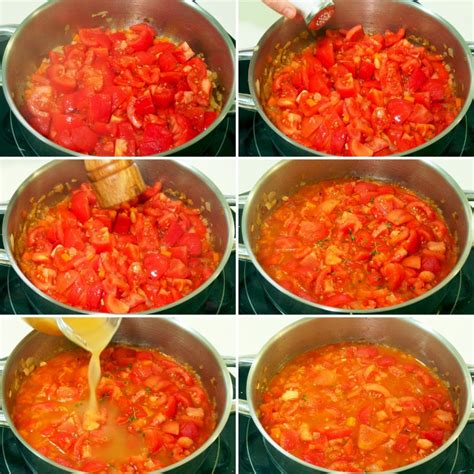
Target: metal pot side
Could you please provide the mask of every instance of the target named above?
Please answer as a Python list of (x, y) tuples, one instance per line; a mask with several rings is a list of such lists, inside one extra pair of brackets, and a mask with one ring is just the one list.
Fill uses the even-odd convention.
[[(159, 179), (163, 184), (163, 190), (169, 189), (183, 193), (191, 200), (194, 206), (201, 208), (203, 217), (208, 221), (212, 233), (215, 250), (222, 255), (220, 263), (208, 280), (195, 290), (178, 301), (159, 308), (152, 309), (135, 314), (177, 313), (186, 314), (196, 312), (206, 299), (210, 286), (224, 269), (232, 250), (234, 235), (234, 224), (230, 209), (220, 190), (204, 175), (193, 167), (184, 163), (170, 160), (135, 160), (147, 184), (152, 184)], [(82, 160), (57, 160), (48, 163), (39, 169), (23, 182), (12, 197), (5, 213), (2, 230), (4, 247), (13, 268), (20, 278), (29, 301), (41, 314), (68, 314), (75, 313), (90, 314), (92, 312), (64, 304), (53, 299), (34, 286), (30, 280), (24, 275), (14, 257), (14, 241), (24, 223), (24, 213), (31, 209), (31, 200), (36, 201), (58, 185), (68, 182), (74, 187), (87, 180)], [(45, 200), (46, 204), (54, 204), (64, 197), (64, 192), (57, 192)]]
[(187, 41), (194, 51), (203, 53), (210, 68), (218, 74), (219, 91), (223, 94), (223, 108), (216, 120), (203, 132), (185, 144), (160, 154), (160, 156), (197, 154), (204, 148), (202, 141), (219, 125), (233, 106), (235, 98), (235, 49), (229, 36), (216, 19), (195, 3), (183, 0), (80, 0), (52, 0), (41, 6), (26, 18), (13, 35), (8, 44), (3, 57), (3, 89), (8, 103), (25, 132), (25, 137), (32, 147), (36, 149), (39, 155), (52, 156), (81, 156), (80, 154), (59, 145), (40, 134), (29, 124), (20, 111), (23, 101), (23, 93), (29, 76), (33, 73), (50, 50), (62, 44), (70, 43), (74, 34), (82, 27), (92, 28), (101, 26), (123, 28), (145, 20), (150, 21), (160, 35), (165, 35), (179, 41)]
[[(264, 280), (265, 288), (284, 312), (291, 314), (308, 314), (331, 313), (370, 314), (387, 312), (400, 313), (425, 313), (435, 309), (441, 300), (447, 285), (459, 272), (469, 256), (473, 240), (472, 221), (472, 210), (466, 197), (459, 185), (446, 172), (436, 165), (427, 161), (387, 159), (382, 160), (348, 159), (316, 160), (297, 160), (293, 159), (279, 162), (262, 176), (251, 192), (244, 207), (241, 226), (243, 238), (251, 260)], [(457, 241), (459, 252), (458, 261), (447, 277), (431, 290), (418, 297), (398, 305), (370, 310), (347, 310), (317, 304), (292, 294), (269, 276), (257, 260), (255, 253), (260, 225), (273, 208), (268, 210), (269, 194), (278, 206), (282, 197), (291, 195), (302, 185), (330, 179), (349, 177), (375, 179), (400, 184), (433, 201), (438, 206)]]
[[(421, 5), (411, 0), (335, 0), (336, 13), (328, 23), (326, 28), (350, 28), (360, 22), (366, 31), (383, 33), (386, 29), (397, 30), (401, 27), (406, 28), (407, 34), (427, 39), (436, 47), (438, 52), (443, 53), (449, 50), (452, 54), (447, 54), (446, 61), (451, 67), (456, 78), (457, 92), (465, 103), (456, 119), (443, 131), (431, 140), (424, 144), (396, 155), (430, 156), (442, 151), (450, 140), (449, 134), (462, 120), (470, 107), (473, 96), (473, 83), (472, 78), (473, 62), (471, 52), (466, 42), (457, 30), (443, 18)], [(288, 45), (289, 50), (298, 51), (307, 45), (313, 36), (307, 34), (306, 25), (302, 19), (289, 21), (282, 18), (270, 27), (260, 40), (250, 62), (248, 77), (250, 92), (258, 112), (266, 124), (274, 134), (275, 145), (288, 156), (332, 156), (301, 145), (281, 132), (266, 115), (262, 103), (268, 97), (269, 91), (263, 86), (270, 72), (268, 58), (277, 56), (283, 46)]]
[(270, 339), (262, 348), (253, 363), (248, 376), (247, 387), (247, 398), (251, 417), (261, 433), (271, 454), (279, 464), (290, 472), (309, 474), (334, 472), (324, 468), (317, 467), (298, 458), (282, 449), (265, 430), (258, 419), (258, 409), (267, 384), (271, 379), (286, 363), (300, 354), (315, 348), (329, 344), (346, 341), (367, 342), (390, 345), (410, 354), (437, 372), (440, 377), (448, 383), (451, 395), (456, 402), (459, 415), (458, 427), (446, 443), (429, 456), (417, 462), (385, 473), (400, 472), (414, 474), (422, 474), (435, 471), (445, 460), (449, 446), (457, 440), (469, 420), (472, 408), (472, 380), (468, 369), (460, 354), (446, 339), (421, 323), (410, 319), (394, 318), (310, 318), (300, 320), (286, 327)]
[[(204, 386), (215, 403), (217, 417), (215, 430), (209, 439), (197, 450), (182, 461), (155, 472), (167, 472), (179, 474), (195, 472), (204, 461), (207, 450), (219, 436), (229, 417), (232, 401), (232, 384), (229, 373), (222, 358), (208, 341), (194, 330), (170, 319), (130, 318), (123, 318), (118, 331), (111, 342), (154, 348), (172, 356), (177, 360), (192, 367), (200, 377)], [(15, 399), (15, 394), (24, 378), (23, 370), (27, 359), (35, 364), (49, 359), (62, 351), (78, 347), (66, 339), (53, 336), (49, 336), (33, 331), (18, 344), (8, 359), (3, 372), (0, 400), (9, 426), (22, 445), (22, 453), (31, 465), (39, 472), (49, 474), (78, 472), (50, 460), (29, 446), (15, 428), (10, 415)]]

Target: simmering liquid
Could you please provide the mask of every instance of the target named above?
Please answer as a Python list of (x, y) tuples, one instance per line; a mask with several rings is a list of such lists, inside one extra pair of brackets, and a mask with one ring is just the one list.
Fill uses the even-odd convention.
[(110, 342), (118, 327), (110, 318), (101, 317), (97, 318), (69, 318), (62, 318), (66, 324), (70, 327), (72, 331), (62, 331), (70, 340), (84, 349), (91, 353), (91, 357), (88, 369), (89, 397), (88, 409), (84, 417), (83, 428), (88, 431), (96, 429), (101, 425), (97, 422), (99, 414), (96, 390), (101, 376), (100, 359), (100, 355)]

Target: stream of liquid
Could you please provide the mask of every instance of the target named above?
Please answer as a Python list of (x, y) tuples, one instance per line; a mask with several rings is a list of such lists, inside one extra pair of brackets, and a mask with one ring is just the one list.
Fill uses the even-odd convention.
[(102, 317), (90, 318), (67, 317), (63, 319), (72, 331), (63, 331), (66, 337), (79, 346), (91, 353), (91, 357), (88, 369), (89, 397), (89, 401), (88, 408), (84, 416), (83, 428), (90, 431), (99, 427), (98, 419), (99, 415), (99, 410), (96, 392), (101, 376), (100, 359), (100, 355), (110, 342), (118, 327), (111, 318)]

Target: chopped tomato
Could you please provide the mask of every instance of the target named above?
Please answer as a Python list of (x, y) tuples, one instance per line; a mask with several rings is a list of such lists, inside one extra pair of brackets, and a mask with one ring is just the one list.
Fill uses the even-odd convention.
[[(268, 91), (263, 105), (267, 115), (283, 133), (299, 143), (320, 152), (341, 156), (377, 156), (401, 153), (426, 143), (447, 127), (461, 110), (462, 102), (456, 95), (450, 71), (440, 55), (433, 55), (430, 50), (409, 41), (403, 28), (395, 33), (386, 30), (385, 35), (366, 33), (360, 24), (349, 29), (327, 30), (302, 50), (292, 53), (288, 62), (273, 67), (263, 88)], [(333, 117), (338, 116), (339, 123), (335, 125)]]
[(163, 306), (178, 300), (198, 287), (211, 276), (218, 264), (219, 254), (213, 251), (208, 225), (203, 219), (198, 209), (188, 207), (183, 201), (169, 198), (161, 189), (161, 183), (157, 182), (137, 199), (113, 209), (101, 209), (90, 185), (83, 184), (61, 202), (38, 212), (25, 227), (25, 234), (22, 238), (27, 244), (19, 258), (22, 269), (36, 286), (58, 301), (89, 310), (119, 313), (136, 312)]
[[(458, 258), (458, 249), (445, 221), (435, 204), (396, 184), (358, 179), (336, 179), (303, 186), (294, 194), (270, 211), (260, 226), (257, 259), (269, 276), (289, 291), (314, 303), (350, 310), (369, 310), (396, 305), (417, 297), (433, 288), (448, 275)], [(360, 142), (353, 138), (349, 146), (358, 147), (357, 152), (362, 153)]]
[[(408, 353), (387, 345), (346, 341), (317, 347), (289, 360), (266, 382), (257, 411), (262, 426), (277, 444), (294, 456), (329, 471), (360, 472), (395, 472), (409, 464), (417, 462), (436, 451), (455, 431), (457, 416), (447, 384), (431, 369)], [(426, 379), (431, 381), (429, 386), (419, 382)]]
[(203, 57), (195, 54), (186, 42), (176, 44), (167, 39), (159, 40), (154, 29), (149, 23), (140, 23), (118, 32), (109, 28), (82, 28), (74, 38), (74, 43), (56, 48), (52, 51), (33, 75), (25, 92), (25, 111), (27, 120), (39, 132), (59, 145), (83, 154), (110, 156), (128, 156), (160, 154), (182, 145), (211, 126), (221, 109), (220, 99), (215, 92), (215, 83)]

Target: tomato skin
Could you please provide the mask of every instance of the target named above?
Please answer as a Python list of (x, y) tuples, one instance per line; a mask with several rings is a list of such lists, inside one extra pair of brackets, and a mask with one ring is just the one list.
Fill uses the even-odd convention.
[(71, 210), (79, 220), (83, 223), (87, 221), (91, 216), (88, 197), (86, 191), (78, 190), (73, 193), (71, 200)]
[(202, 245), (201, 238), (195, 233), (189, 233), (189, 232), (182, 235), (178, 240), (179, 245), (184, 245), (187, 249), (190, 256), (194, 257), (198, 257), (202, 252)]
[(153, 45), (153, 41), (155, 34), (155, 32), (148, 24), (142, 23), (143, 24), (133, 25), (130, 29), (139, 36), (135, 39), (127, 43), (135, 52), (142, 51), (146, 50)]
[(139, 149), (143, 155), (146, 155), (160, 153), (169, 149), (173, 146), (173, 137), (169, 130), (160, 125), (154, 124), (147, 124), (144, 129), (143, 139), (139, 147)]
[(117, 298), (110, 294), (108, 294), (104, 299), (104, 305), (108, 312), (116, 314), (124, 314), (128, 313), (130, 308), (125, 303), (121, 301)]
[(73, 247), (79, 250), (83, 250), (85, 245), (83, 240), (81, 230), (72, 228), (67, 228), (64, 235), (64, 246), (68, 248)]
[(392, 99), (387, 106), (388, 113), (392, 116), (393, 121), (397, 124), (403, 124), (409, 117), (413, 110), (413, 105), (409, 102), (404, 100), (398, 99)]
[(342, 77), (338, 79), (335, 84), (335, 88), (339, 93), (342, 98), (353, 97), (355, 93), (354, 79), (351, 73), (349, 73)]
[(84, 44), (87, 46), (99, 46), (107, 48), (110, 48), (111, 42), (107, 36), (101, 28), (83, 28), (79, 30), (79, 35), (82, 42)]
[(52, 86), (59, 92), (67, 93), (72, 92), (76, 89), (77, 85), (76, 80), (72, 77), (65, 75), (65, 66), (58, 64), (54, 64), (47, 69), (47, 74), (51, 81)]
[(88, 113), (88, 120), (93, 123), (98, 122), (103, 122), (107, 123), (110, 119), (112, 111), (112, 98), (110, 94), (102, 93), (98, 94), (94, 94), (90, 99), (90, 105)]
[(368, 60), (363, 60), (360, 66), (358, 76), (361, 80), (367, 81), (371, 80), (375, 71), (375, 68), (374, 63)]
[(318, 45), (316, 52), (316, 56), (323, 65), (325, 67), (328, 69), (332, 67), (335, 63), (334, 50), (333, 44), (331, 40), (326, 38)]
[(173, 103), (174, 99), (174, 92), (171, 88), (159, 86), (153, 91), (153, 101), (156, 108), (161, 109), (165, 109)]
[(74, 148), (81, 152), (89, 153), (93, 152), (98, 141), (98, 135), (94, 132), (87, 126), (80, 126), (71, 130), (71, 137)]
[(384, 36), (385, 44), (386, 47), (389, 47), (393, 45), (399, 41), (404, 37), (406, 32), (404, 28), (400, 28), (397, 33), (393, 33), (389, 31), (386, 31)]
[(124, 235), (128, 234), (129, 231), (131, 226), (131, 220), (129, 216), (127, 214), (123, 213), (118, 213), (115, 221), (113, 227), (114, 232), (120, 234)]
[(170, 262), (169, 258), (157, 252), (150, 252), (145, 255), (143, 262), (145, 269), (148, 273), (149, 278), (153, 279), (157, 279), (161, 278), (168, 269)]

